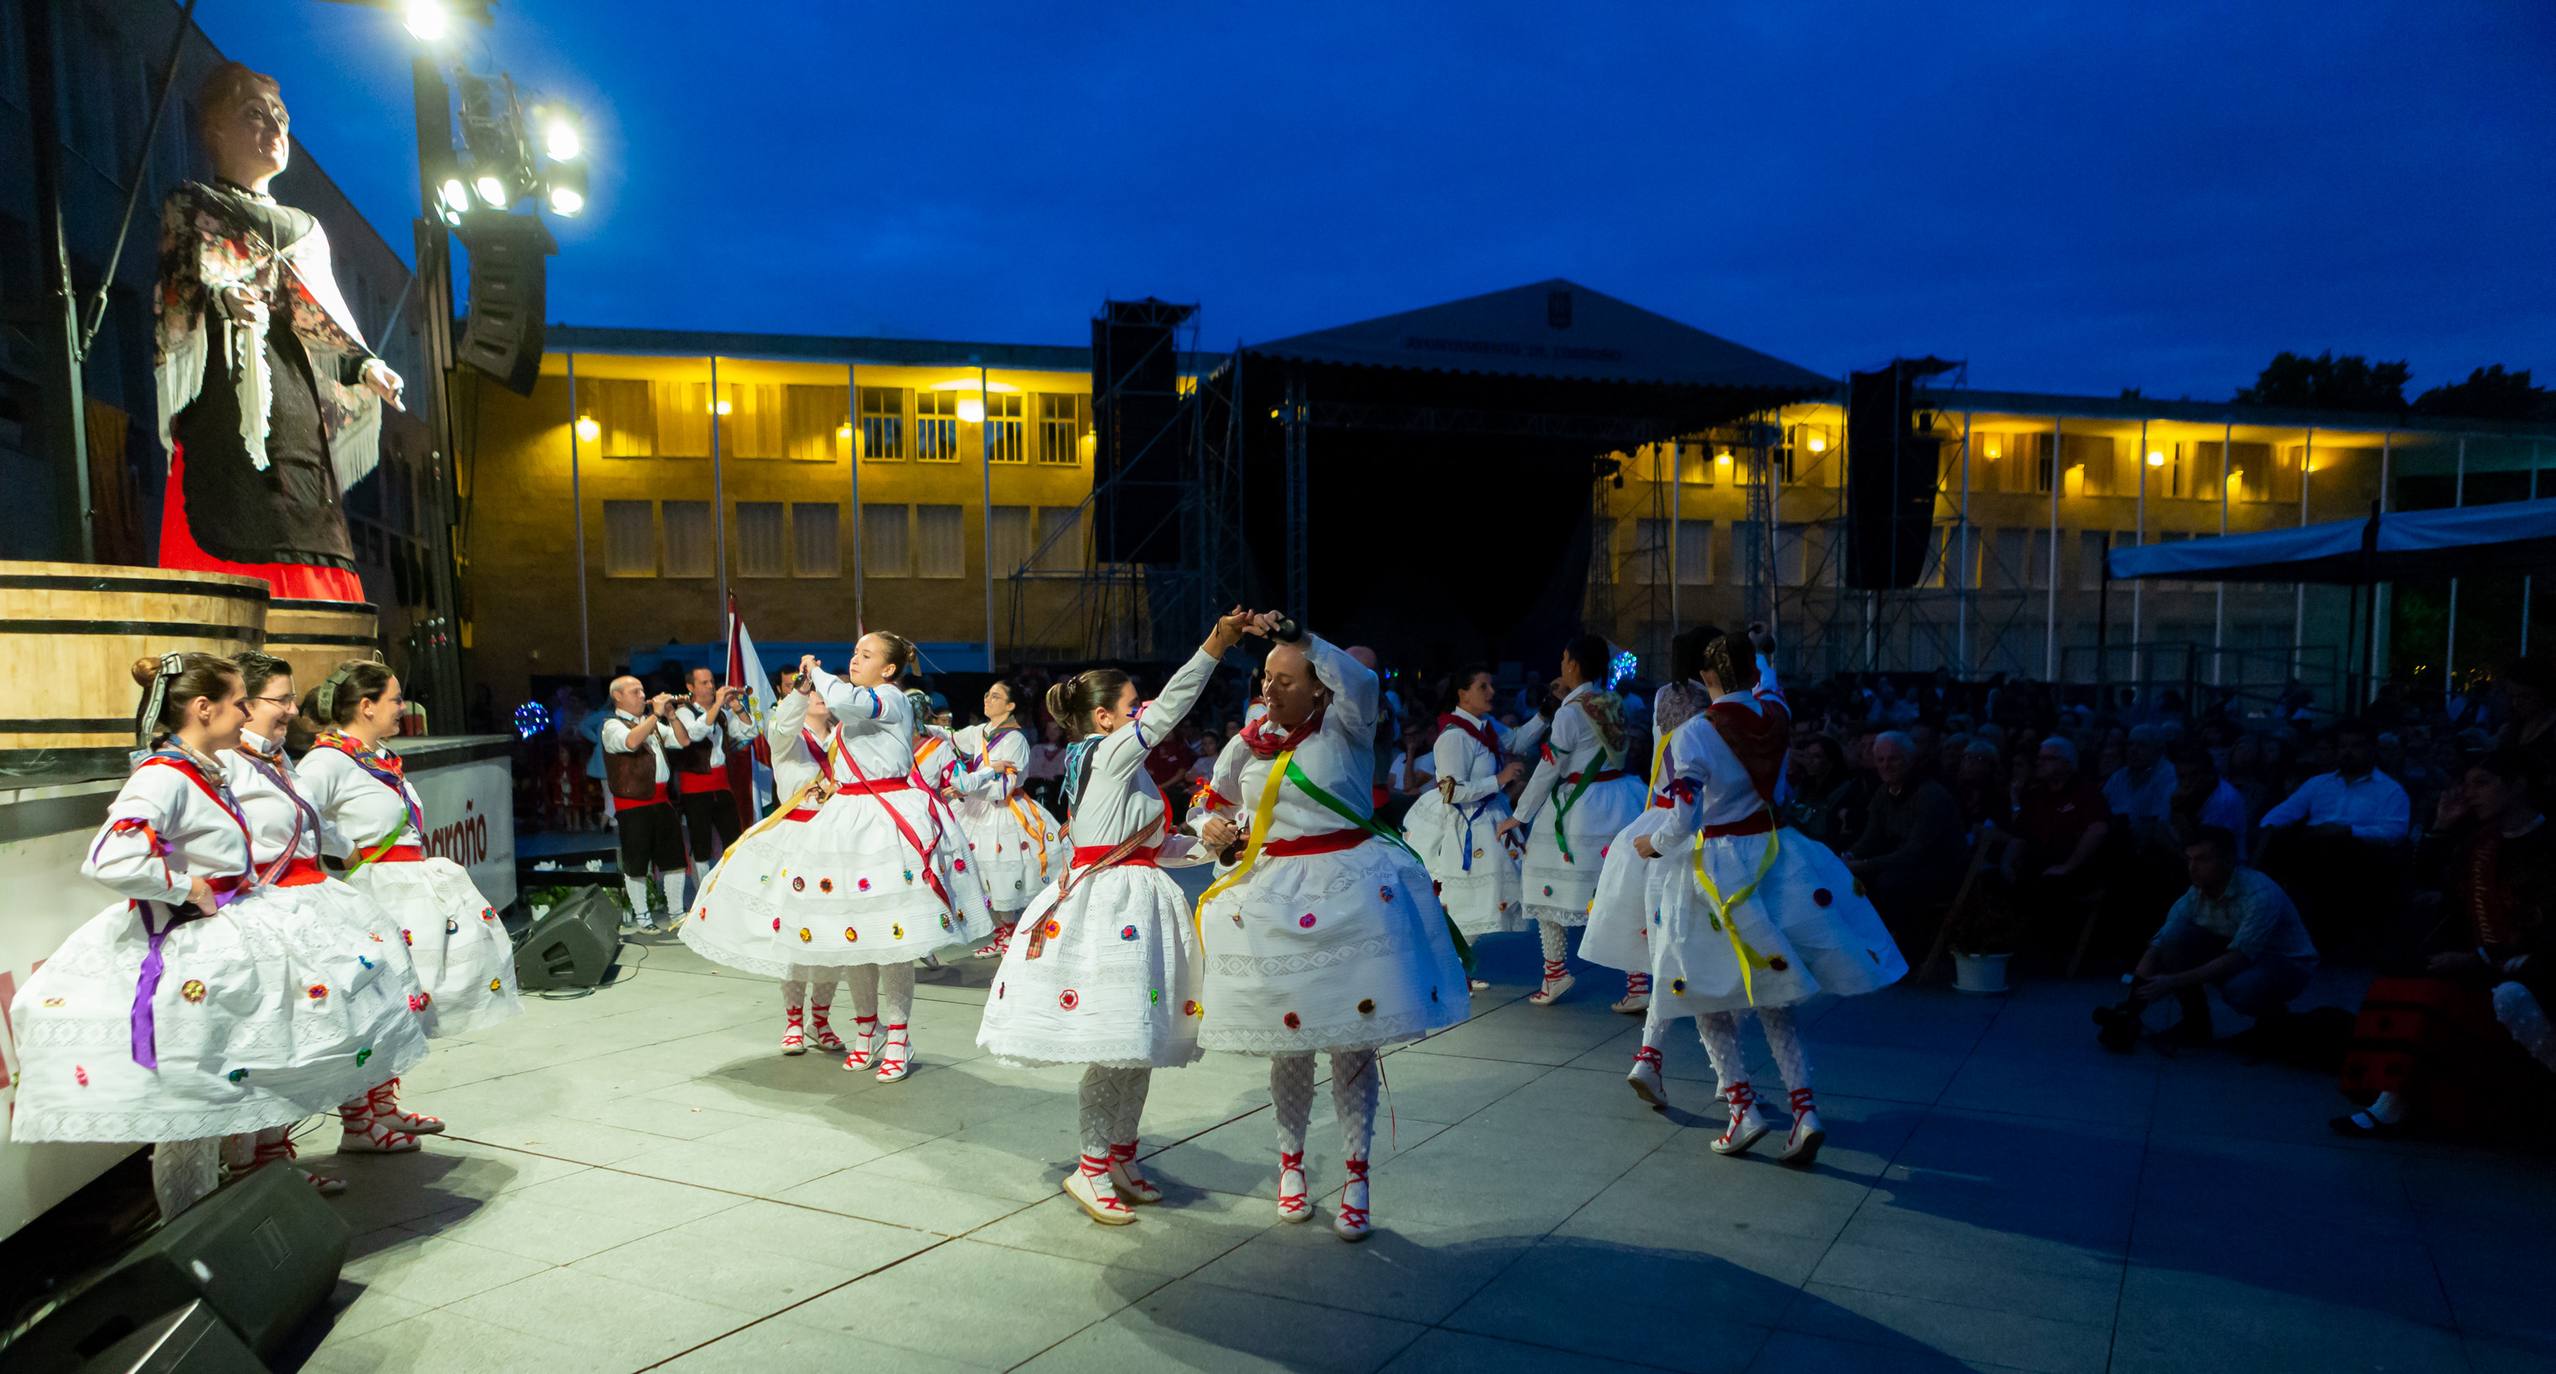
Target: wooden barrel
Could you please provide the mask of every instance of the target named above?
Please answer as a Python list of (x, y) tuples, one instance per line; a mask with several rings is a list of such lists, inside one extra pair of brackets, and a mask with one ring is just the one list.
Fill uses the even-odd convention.
[(136, 745), (134, 718), (141, 695), (130, 674), (134, 660), (174, 652), (207, 652), (227, 656), (258, 645), (267, 632), (270, 595), (266, 583), (257, 578), (126, 566), (0, 560), (0, 756), (0, 773), (28, 779), (110, 775), (124, 770), (124, 755)]
[(293, 600), (275, 600), (269, 605), (262, 650), (291, 664), (295, 690), (305, 694), (325, 680), (341, 663), (350, 659), (371, 660), (381, 657), (376, 607), (370, 603)]

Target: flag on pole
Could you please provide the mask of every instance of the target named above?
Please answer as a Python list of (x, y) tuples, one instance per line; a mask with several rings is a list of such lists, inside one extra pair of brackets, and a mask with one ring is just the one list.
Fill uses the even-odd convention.
[(775, 787), (764, 727), (777, 705), (777, 695), (731, 594), (728, 603), (727, 661), (724, 682), (746, 688), (739, 704), (756, 733), (753, 744), (755, 813), (759, 815), (773, 804)]

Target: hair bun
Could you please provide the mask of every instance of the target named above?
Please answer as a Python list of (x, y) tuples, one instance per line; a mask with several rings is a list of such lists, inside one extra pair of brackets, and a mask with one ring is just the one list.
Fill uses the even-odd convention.
[(159, 673), (160, 660), (156, 657), (144, 656), (134, 660), (130, 669), (131, 676), (138, 687), (149, 688)]

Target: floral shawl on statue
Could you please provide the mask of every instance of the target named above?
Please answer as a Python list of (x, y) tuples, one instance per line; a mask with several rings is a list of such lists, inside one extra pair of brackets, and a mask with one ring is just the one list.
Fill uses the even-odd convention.
[(361, 368), (374, 357), (334, 279), (329, 244), (315, 217), (306, 232), (284, 244), (271, 243), (259, 226), (259, 213), (272, 199), (228, 186), (188, 182), (173, 192), (163, 206), (155, 316), (154, 365), (160, 401), (159, 433), (164, 446), (174, 448), (173, 419), (196, 399), (207, 377), (210, 348), (224, 348), (240, 393), (241, 438), (252, 465), (264, 471), (273, 381), (267, 368), (267, 323), (231, 316), (222, 294), (233, 286), (247, 287), (262, 299), (286, 301), (289, 311), (269, 317), (287, 323), (311, 359), (331, 458), (341, 490), (370, 474), (379, 458), (380, 399), (360, 384)]

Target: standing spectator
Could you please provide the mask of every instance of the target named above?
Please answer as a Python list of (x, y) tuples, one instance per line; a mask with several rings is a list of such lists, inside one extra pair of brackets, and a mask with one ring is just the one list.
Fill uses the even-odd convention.
[(2170, 995), (2181, 1003), (2182, 1019), (2160, 1038), (2167, 1045), (2202, 1045), (2214, 1038), (2206, 990), (2215, 987), (2229, 1007), (2255, 1023), (2240, 1039), (2256, 1040), (2305, 988), (2317, 964), (2317, 951), (2286, 892), (2265, 874), (2237, 863), (2233, 836), (2220, 828), (2204, 827), (2185, 850), (2191, 887), (2175, 904), (2135, 970), (2133, 990), (2123, 1007), (2097, 1010), (2096, 1019), (2110, 1032), (2104, 1043), (2115, 1049), (2129, 1048), (2115, 1027), (2134, 1028), (2147, 1006)]
[(1872, 752), (1879, 784), (1867, 806), (1864, 827), (1844, 862), (1869, 889), (1871, 899), (1906, 952), (1923, 957), (1933, 932), (1916, 930), (1917, 919), (1935, 904), (1949, 899), (1962, 880), (1967, 855), (1958, 803), (1943, 785), (1916, 772), (1916, 745), (1906, 733), (1888, 730), (1876, 738)]

